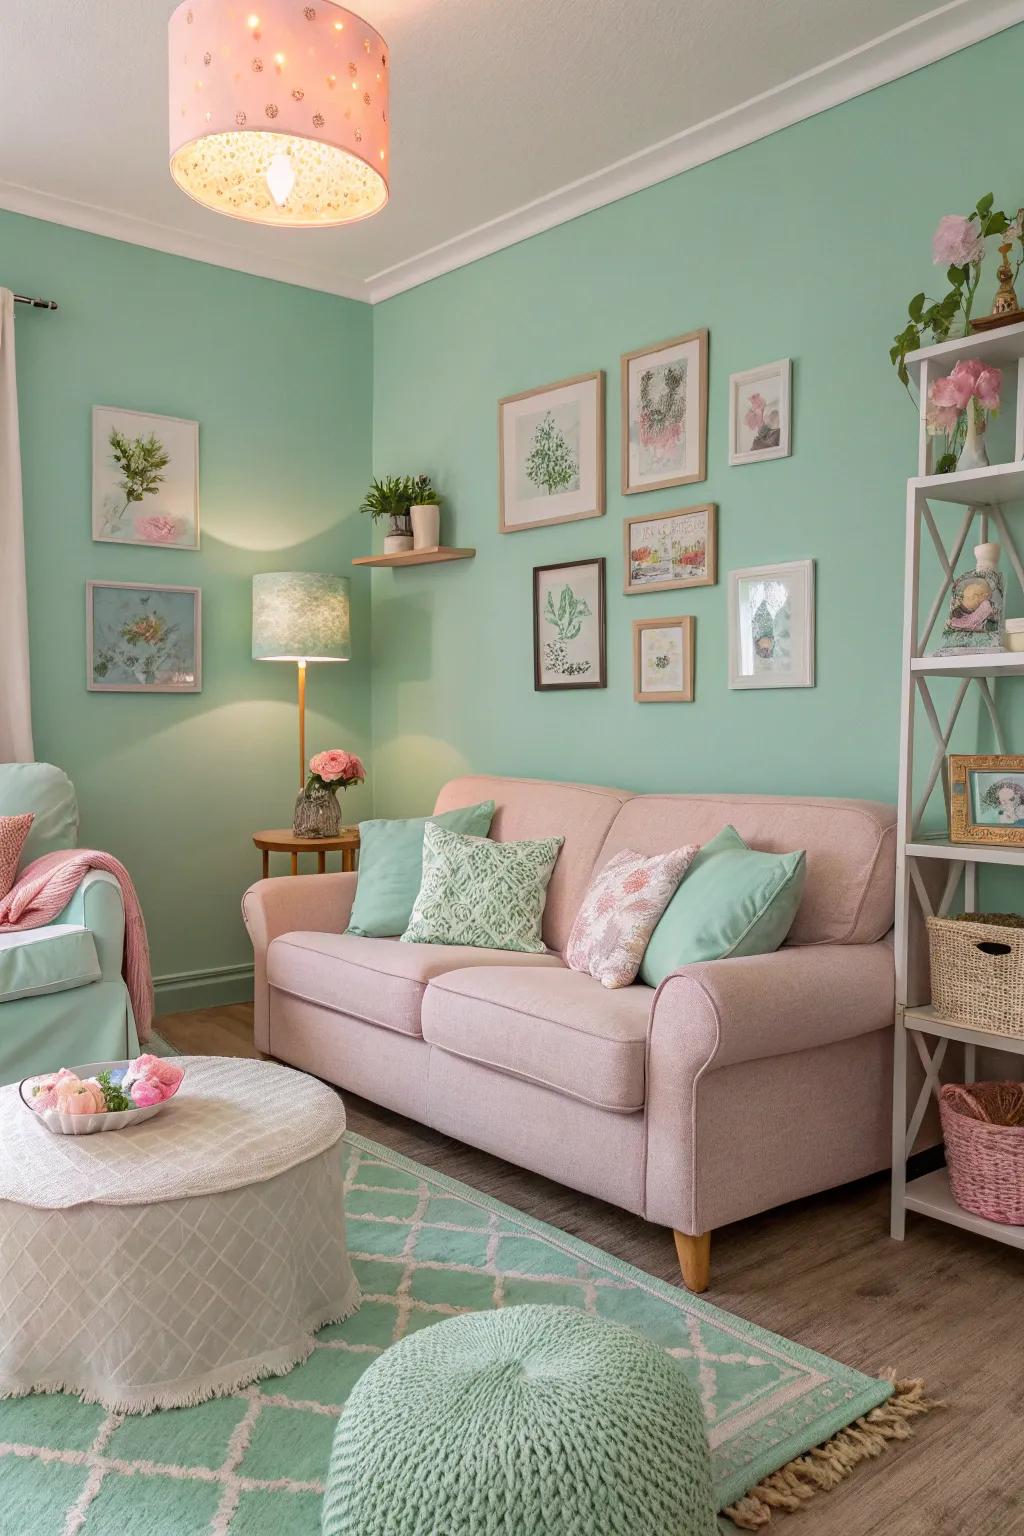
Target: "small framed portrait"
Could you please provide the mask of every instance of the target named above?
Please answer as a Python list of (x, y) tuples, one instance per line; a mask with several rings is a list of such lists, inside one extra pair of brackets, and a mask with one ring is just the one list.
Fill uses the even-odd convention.
[(622, 494), (630, 494), (702, 481), (706, 478), (708, 330), (702, 329), (624, 354), (621, 359)]
[(730, 375), (729, 443), (729, 465), (737, 465), (790, 456), (791, 451), (791, 360), (787, 358), (755, 369)]
[(815, 635), (813, 559), (776, 565), (730, 571), (728, 582), (729, 616), (729, 686), (734, 689), (814, 687)]
[(152, 693), (195, 693), (201, 691), (201, 592), (199, 588), (91, 581), (87, 583), (87, 686), (90, 691)]
[(648, 517), (640, 516), (625, 519), (624, 529), (624, 593), (631, 594), (713, 585), (717, 582), (716, 532), (716, 504), (706, 504)]
[(604, 372), (598, 371), (503, 398), (498, 405), (499, 457), (499, 530), (505, 533), (604, 515), (605, 503)]
[(634, 700), (642, 703), (665, 702), (692, 702), (694, 698), (694, 644), (695, 622), (692, 615), (638, 620), (633, 623), (634, 676)]
[(950, 840), (955, 843), (1024, 848), (1024, 755), (983, 754), (979, 755), (951, 755), (948, 760), (950, 819)]
[(92, 534), (94, 541), (191, 550), (199, 549), (198, 466), (198, 422), (122, 409), (94, 406), (92, 416)]
[(605, 559), (598, 558), (533, 568), (534, 686), (537, 691), (606, 687), (605, 580)]

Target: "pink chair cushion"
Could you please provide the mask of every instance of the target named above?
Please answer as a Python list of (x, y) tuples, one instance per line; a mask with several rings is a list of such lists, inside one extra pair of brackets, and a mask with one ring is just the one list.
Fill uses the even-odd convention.
[(0, 898), (7, 896), (14, 884), (22, 851), (34, 819), (32, 812), (18, 815), (0, 816)]

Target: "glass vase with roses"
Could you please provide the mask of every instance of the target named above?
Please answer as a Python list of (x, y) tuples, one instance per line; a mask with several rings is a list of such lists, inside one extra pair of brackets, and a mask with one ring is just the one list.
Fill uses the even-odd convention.
[(333, 749), (314, 755), (309, 761), (309, 776), (295, 803), (292, 833), (297, 837), (310, 839), (336, 837), (341, 829), (341, 811), (337, 799), (337, 790), (365, 781), (365, 768), (359, 757), (342, 749)]

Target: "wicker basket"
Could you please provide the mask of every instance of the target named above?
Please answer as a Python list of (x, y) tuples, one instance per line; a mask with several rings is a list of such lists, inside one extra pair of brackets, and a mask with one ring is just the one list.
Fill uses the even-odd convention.
[(940, 1112), (951, 1190), (956, 1203), (969, 1212), (994, 1221), (1020, 1226), (1024, 1225), (1024, 1084), (1008, 1082), (1004, 1083), (946, 1084), (940, 1092)]
[(932, 1005), (942, 1017), (988, 1032), (1024, 1038), (1024, 918), (1013, 914), (965, 914), (950, 918), (928, 917)]

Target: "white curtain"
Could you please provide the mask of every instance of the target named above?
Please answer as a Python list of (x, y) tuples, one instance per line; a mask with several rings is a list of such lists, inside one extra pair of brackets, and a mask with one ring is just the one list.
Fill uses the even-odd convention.
[(15, 364), (14, 303), (12, 291), (0, 287), (0, 761), (30, 761), (34, 759), (31, 724), (28, 633), (21, 476)]

